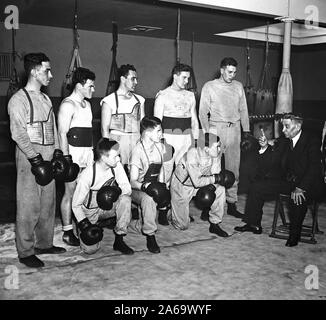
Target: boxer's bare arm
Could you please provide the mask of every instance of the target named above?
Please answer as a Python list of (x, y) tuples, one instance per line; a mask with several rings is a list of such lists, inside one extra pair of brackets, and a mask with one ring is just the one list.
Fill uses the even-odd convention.
[(164, 113), (164, 100), (162, 96), (163, 95), (158, 94), (155, 100), (154, 109), (154, 116), (162, 120)]
[(101, 113), (101, 131), (102, 137), (109, 138), (109, 130), (111, 121), (112, 111), (109, 105), (105, 102), (104, 102), (102, 106)]
[(60, 106), (59, 112), (58, 115), (58, 137), (60, 149), (63, 151), (63, 154), (69, 154), (69, 149), (67, 135), (68, 131), (69, 131), (74, 112), (74, 106), (71, 102), (67, 101), (64, 101)]
[(144, 107), (145, 102), (141, 104), (140, 109), (140, 121), (145, 115), (145, 105)]
[(142, 184), (138, 181), (139, 173), (139, 168), (135, 165), (131, 165), (130, 172), (130, 183), (132, 188), (135, 189), (140, 190)]
[(196, 107), (196, 100), (194, 99), (191, 106), (191, 124), (192, 134), (194, 139), (198, 139), (199, 135), (199, 124), (197, 116)]

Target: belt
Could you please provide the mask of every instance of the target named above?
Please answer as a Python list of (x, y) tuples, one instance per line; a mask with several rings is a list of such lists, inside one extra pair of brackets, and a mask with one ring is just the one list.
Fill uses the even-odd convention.
[(223, 121), (219, 121), (209, 120), (212, 122), (218, 123), (222, 123), (226, 124), (227, 127), (230, 127), (237, 124), (238, 120), (237, 122), (231, 122)]

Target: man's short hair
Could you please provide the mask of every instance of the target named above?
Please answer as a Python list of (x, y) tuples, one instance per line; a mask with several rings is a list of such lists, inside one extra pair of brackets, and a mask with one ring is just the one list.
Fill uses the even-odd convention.
[(174, 74), (178, 75), (182, 72), (191, 72), (192, 70), (192, 68), (188, 65), (180, 63), (175, 66), (174, 67), (172, 70), (172, 77)]
[(129, 64), (124, 64), (126, 65), (121, 65), (118, 70), (118, 74), (119, 80), (121, 76), (125, 77), (125, 79), (128, 75), (130, 70), (136, 72), (136, 68), (133, 65)]
[(39, 52), (40, 53), (30, 53), (25, 55), (24, 58), (24, 69), (26, 73), (27, 76), (29, 76), (32, 69), (33, 69), (38, 66), (42, 66), (42, 62), (47, 62), (51, 60), (43, 53)]
[(73, 90), (78, 82), (79, 83), (82, 85), (84, 85), (87, 81), (88, 79), (94, 81), (95, 79), (95, 73), (90, 70), (86, 68), (80, 67), (78, 67), (73, 73), (72, 81), (71, 86), (71, 90)]
[(95, 160), (99, 160), (100, 159), (102, 155), (106, 153), (112, 149), (117, 150), (119, 149), (119, 145), (117, 141), (102, 137), (97, 143), (95, 150)]
[(237, 62), (234, 58), (230, 57), (226, 57), (224, 58), (223, 58), (220, 64), (220, 68), (224, 68), (228, 66), (229, 65), (236, 67), (237, 67), (238, 63)]
[(158, 126), (161, 125), (161, 120), (158, 118), (154, 116), (145, 116), (140, 122), (140, 134), (142, 134), (145, 130), (152, 129), (153, 129)]
[(298, 123), (302, 124), (303, 122), (303, 117), (299, 114), (295, 114), (291, 112), (287, 113), (284, 113), (282, 116), (281, 120), (284, 120), (289, 119), (297, 123)]

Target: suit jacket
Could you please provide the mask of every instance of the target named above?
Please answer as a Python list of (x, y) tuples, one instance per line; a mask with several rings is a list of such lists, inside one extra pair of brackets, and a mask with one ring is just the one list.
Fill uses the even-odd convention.
[(291, 178), (291, 183), (293, 183), (293, 188), (298, 187), (304, 190), (312, 197), (320, 197), (323, 191), (322, 156), (320, 149), (320, 142), (318, 138), (302, 131), (301, 135), (292, 151), (290, 146), (291, 142), (289, 138), (284, 143), (284, 152), (281, 161), (282, 166), (286, 173), (288, 179)]
[(319, 198), (324, 191), (324, 187), (322, 169), (322, 157), (320, 149), (320, 142), (317, 137), (312, 136), (304, 132), (303, 131), (293, 150), (291, 150), (291, 140), (286, 138), (283, 136), (276, 140), (274, 146), (268, 146), (267, 150), (262, 154), (257, 154), (256, 168), (255, 173), (255, 180), (263, 180), (267, 179), (272, 180), (281, 180), (289, 182), (291, 185), (291, 191), (298, 187), (306, 191), (310, 197)]
[(285, 173), (281, 165), (281, 156), (282, 152), (279, 145), (276, 148), (269, 145), (264, 153), (260, 154), (257, 151), (256, 160), (256, 166), (255, 171), (254, 180), (280, 180), (285, 177)]

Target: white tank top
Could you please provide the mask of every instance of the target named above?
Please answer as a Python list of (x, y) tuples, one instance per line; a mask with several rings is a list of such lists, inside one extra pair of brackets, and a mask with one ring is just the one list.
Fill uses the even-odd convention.
[(87, 128), (92, 127), (92, 120), (93, 118), (92, 113), (91, 106), (89, 102), (85, 100), (85, 107), (83, 107), (76, 101), (70, 98), (66, 98), (65, 97), (64, 102), (72, 102), (74, 106), (74, 112), (72, 120), (70, 126), (70, 128), (77, 127), (85, 127)]

